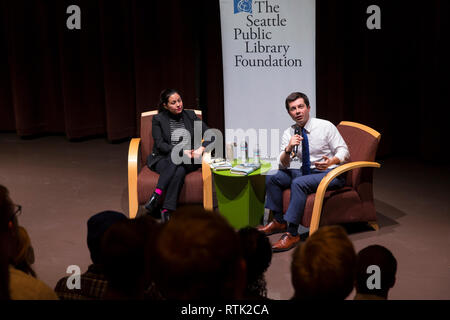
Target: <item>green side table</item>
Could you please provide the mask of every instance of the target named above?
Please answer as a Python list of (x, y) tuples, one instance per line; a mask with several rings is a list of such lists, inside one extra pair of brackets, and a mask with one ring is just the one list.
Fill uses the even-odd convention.
[[(264, 215), (265, 189), (265, 177), (264, 173), (268, 172), (271, 168), (271, 164), (266, 162), (261, 162), (261, 167), (257, 170), (246, 176), (231, 174), (229, 170), (216, 171), (212, 170), (214, 177), (214, 182), (219, 210), (222, 215), (225, 216), (232, 226), (237, 229), (248, 226), (256, 226), (262, 223)], [(233, 163), (235, 166), (237, 163)]]

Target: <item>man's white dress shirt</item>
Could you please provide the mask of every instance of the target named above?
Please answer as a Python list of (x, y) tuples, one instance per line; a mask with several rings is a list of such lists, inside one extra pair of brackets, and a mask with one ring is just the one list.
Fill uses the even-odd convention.
[[(336, 157), (340, 160), (340, 164), (344, 163), (348, 160), (350, 155), (347, 145), (337, 129), (330, 121), (316, 118), (310, 118), (305, 125), (305, 129), (308, 137), (310, 156), (311, 169), (315, 168), (314, 162), (319, 161), (323, 161), (322, 156), (326, 156), (331, 159), (331, 158)], [(289, 144), (289, 142), (295, 131), (295, 123), (294, 125), (285, 130), (282, 137), (281, 150), (278, 160), (280, 168), (286, 169), (281, 163), (280, 158), (286, 148)], [(289, 167), (287, 169), (300, 169), (302, 164), (302, 143), (299, 143), (297, 156), (291, 160)], [(339, 165), (333, 165), (328, 168), (333, 169)]]

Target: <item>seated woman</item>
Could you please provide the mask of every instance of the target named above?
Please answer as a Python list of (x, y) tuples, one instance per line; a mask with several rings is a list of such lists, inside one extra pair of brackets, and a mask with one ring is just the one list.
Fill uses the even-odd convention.
[[(210, 143), (201, 139), (194, 139), (194, 121), (202, 121), (196, 116), (194, 111), (183, 109), (183, 103), (180, 93), (174, 89), (166, 89), (160, 93), (159, 113), (153, 117), (152, 124), (152, 134), (154, 141), (153, 151), (147, 159), (147, 165), (151, 170), (160, 174), (156, 188), (145, 207), (152, 216), (158, 210), (160, 199), (164, 196), (161, 212), (161, 218), (166, 222), (170, 217), (170, 212), (176, 210), (178, 197), (184, 182), (185, 175), (198, 169), (201, 167), (201, 158), (206, 146)], [(204, 122), (201, 122), (201, 137), (208, 128)], [(179, 164), (174, 163), (174, 160), (178, 160), (183, 157), (183, 161)], [(201, 141), (201, 145), (194, 145), (196, 140)]]

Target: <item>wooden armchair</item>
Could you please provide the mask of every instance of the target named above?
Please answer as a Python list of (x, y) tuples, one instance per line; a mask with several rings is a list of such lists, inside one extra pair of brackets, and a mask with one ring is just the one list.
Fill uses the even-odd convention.
[[(152, 135), (152, 121), (153, 117), (159, 111), (149, 111), (141, 114), (140, 138), (133, 138), (130, 142), (128, 157), (128, 183), (129, 205), (129, 218), (135, 218), (140, 206), (146, 203), (155, 189), (159, 176), (159, 174), (149, 169), (146, 164), (147, 158), (152, 151), (154, 142)], [(212, 177), (208, 162), (211, 156), (210, 153), (204, 153), (202, 161), (202, 168), (186, 175), (184, 184), (178, 200), (180, 204), (203, 204), (204, 208), (208, 210), (213, 210)], [(197, 116), (201, 119), (202, 117), (201, 111), (194, 110)]]
[[(378, 230), (377, 220), (373, 196), (373, 168), (379, 168), (381, 164), (374, 162), (378, 146), (381, 136), (378, 132), (364, 125), (358, 123), (343, 121), (337, 127), (348, 146), (350, 154), (349, 162), (330, 171), (321, 181), (316, 192), (308, 196), (301, 224), (309, 229), (310, 235), (316, 231), (320, 225), (327, 225), (354, 222), (366, 222), (375, 229)], [(345, 173), (347, 174), (346, 180), (346, 184), (343, 188), (328, 191), (326, 190), (330, 182), (336, 177)], [(283, 212), (286, 212), (289, 205), (290, 189), (283, 191)]]

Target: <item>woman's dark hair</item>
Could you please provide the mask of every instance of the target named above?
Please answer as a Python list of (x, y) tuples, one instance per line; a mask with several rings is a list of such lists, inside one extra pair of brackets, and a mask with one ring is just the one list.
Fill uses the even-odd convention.
[(290, 103), (300, 98), (302, 98), (308, 108), (310, 105), (308, 97), (307, 98), (306, 94), (299, 92), (293, 92), (286, 98), (285, 103), (286, 110), (289, 112), (289, 103)]
[(168, 103), (169, 98), (174, 94), (178, 94), (181, 98), (181, 95), (178, 90), (174, 89), (164, 89), (160, 94), (160, 98), (158, 106), (159, 108), (159, 112), (163, 111), (165, 109), (164, 106), (164, 105)]

